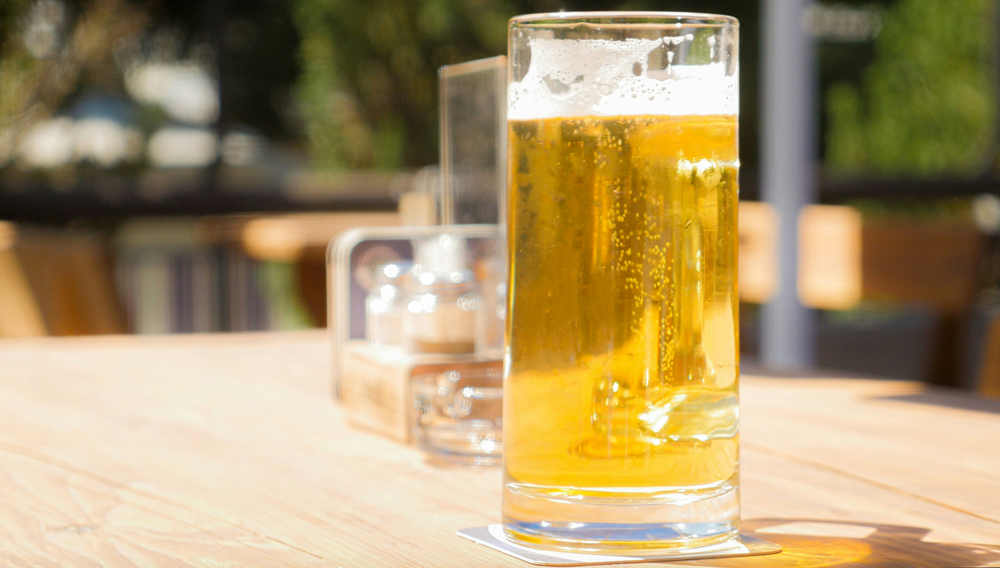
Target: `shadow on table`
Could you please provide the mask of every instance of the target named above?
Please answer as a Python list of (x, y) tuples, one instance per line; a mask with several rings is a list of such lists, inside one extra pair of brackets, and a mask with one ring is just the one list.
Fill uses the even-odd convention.
[(934, 389), (926, 392), (904, 395), (880, 397), (876, 400), (887, 400), (941, 406), (973, 411), (1000, 414), (1000, 400), (984, 398), (965, 393)]
[(787, 567), (815, 568), (822, 567), (898, 567), (921, 568), (978, 567), (1000, 562), (1000, 544), (951, 544), (922, 542), (929, 530), (914, 527), (874, 524), (845, 523), (802, 519), (754, 519), (742, 521), (743, 534), (781, 544), (783, 551), (777, 555), (682, 562), (675, 563), (681, 565), (727, 568), (766, 567), (782, 568)]
[(888, 379), (851, 371), (819, 368), (793, 369), (768, 367), (754, 360), (741, 359), (740, 366), (740, 376), (760, 376), (770, 378), (782, 378), (801, 379), (805, 378), (826, 379), (850, 379), (895, 381), (899, 379)]

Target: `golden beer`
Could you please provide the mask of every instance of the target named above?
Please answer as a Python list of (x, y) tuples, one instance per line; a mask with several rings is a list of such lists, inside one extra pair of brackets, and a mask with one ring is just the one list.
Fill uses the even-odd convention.
[(510, 28), (510, 78), (508, 88), (507, 217), (509, 268), (503, 425), (504, 453), (503, 529), (509, 538), (527, 545), (572, 550), (621, 551), (650, 556), (652, 549), (689, 549), (733, 540), (739, 531), (737, 223), (738, 175), (738, 22), (726, 16), (658, 13), (587, 13), (525, 16), (513, 19)]
[(738, 341), (736, 282), (737, 236), (737, 125), (735, 116), (639, 116), (560, 118), (509, 122), (509, 244), (511, 255), (508, 329), (509, 367), (505, 388), (505, 516), (520, 520), (546, 518), (544, 495), (595, 498), (623, 493), (655, 500), (678, 490), (707, 493), (734, 491), (738, 460), (737, 441)]

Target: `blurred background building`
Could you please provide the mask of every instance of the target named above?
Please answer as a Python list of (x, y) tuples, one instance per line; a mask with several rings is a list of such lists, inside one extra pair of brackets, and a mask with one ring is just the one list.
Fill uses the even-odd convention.
[[(731, 14), (741, 20), (741, 199), (750, 203), (762, 198), (763, 143), (767, 14), (796, 4), (774, 0), (639, 0), (619, 2), (552, 0), (173, 0), (5, 0), (0, 6), (0, 336), (225, 331), (298, 328), (325, 325), (323, 257), (327, 240), (348, 226), (414, 223), (400, 196), (431, 192), (438, 155), (437, 68), (506, 52), (506, 20), (516, 14), (567, 9), (680, 10)], [(996, 3), (985, 0), (846, 0), (802, 4), (801, 30), (812, 47), (805, 78), (815, 121), (811, 205), (798, 217), (795, 299), (805, 305), (812, 325), (810, 364), (892, 378), (910, 378), (1000, 394), (1000, 138), (998, 96), (1000, 36)], [(762, 304), (772, 300), (776, 287), (765, 278), (741, 309), (742, 350), (750, 362), (761, 354)], [(746, 217), (745, 268), (772, 253), (774, 217)]]

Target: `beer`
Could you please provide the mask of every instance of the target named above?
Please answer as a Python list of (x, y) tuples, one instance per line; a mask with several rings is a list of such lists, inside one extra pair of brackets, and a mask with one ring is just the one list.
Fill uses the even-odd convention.
[(528, 544), (575, 549), (694, 547), (730, 539), (738, 532), (738, 302), (736, 294), (738, 163), (735, 75), (722, 75), (720, 65), (656, 71), (652, 63), (670, 46), (699, 41), (693, 33), (679, 39), (565, 40), (540, 34), (530, 41), (530, 70), (511, 85), (508, 118), (508, 250), (510, 254), (504, 404), (504, 529), (510, 537)]
[(530, 492), (590, 495), (642, 491), (652, 498), (675, 490), (730, 491), (737, 472), (737, 300), (736, 295), (737, 200), (736, 119), (732, 116), (641, 116), (510, 121), (509, 246), (512, 253), (508, 329), (509, 366), (505, 394), (505, 465), (508, 496), (504, 513), (522, 518), (519, 496)]

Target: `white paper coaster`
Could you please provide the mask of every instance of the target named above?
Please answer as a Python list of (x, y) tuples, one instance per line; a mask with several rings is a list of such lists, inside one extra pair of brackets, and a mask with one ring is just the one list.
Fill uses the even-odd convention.
[(748, 536), (741, 535), (735, 540), (710, 546), (681, 550), (652, 550), (641, 556), (617, 555), (548, 551), (526, 547), (507, 540), (500, 524), (494, 524), (487, 527), (477, 527), (458, 530), (457, 535), (535, 565), (558, 566), (582, 566), (619, 563), (630, 563), (656, 561), (673, 561), (771, 554), (782, 551), (779, 545)]

